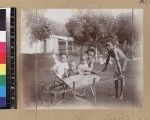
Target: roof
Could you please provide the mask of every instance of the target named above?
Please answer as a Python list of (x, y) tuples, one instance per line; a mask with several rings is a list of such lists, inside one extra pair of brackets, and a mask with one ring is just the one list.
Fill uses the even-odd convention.
[(62, 36), (54, 35), (50, 35), (50, 38), (56, 38), (61, 41), (73, 41), (73, 38), (72, 37)]

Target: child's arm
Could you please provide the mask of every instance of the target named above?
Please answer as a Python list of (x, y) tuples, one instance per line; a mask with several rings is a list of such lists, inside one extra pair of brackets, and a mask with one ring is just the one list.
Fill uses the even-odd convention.
[(65, 73), (65, 77), (68, 77), (69, 75), (69, 67), (68, 62), (65, 66), (64, 73)]
[(91, 71), (93, 70), (93, 67), (94, 61), (93, 59), (88, 67), (88, 70)]
[(79, 65), (77, 69), (77, 71), (79, 74), (83, 74), (82, 67)]
[(56, 63), (51, 69), (52, 72), (56, 74), (57, 72), (58, 67)]
[(106, 71), (107, 66), (109, 62), (111, 54), (109, 53), (106, 60), (105, 66), (102, 70), (102, 72)]

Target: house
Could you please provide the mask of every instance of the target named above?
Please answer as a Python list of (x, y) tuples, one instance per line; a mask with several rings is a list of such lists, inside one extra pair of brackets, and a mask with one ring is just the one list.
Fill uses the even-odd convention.
[[(46, 41), (46, 51), (47, 53), (51, 53), (58, 54), (63, 52), (64, 53), (69, 54), (73, 52), (74, 52), (74, 50), (73, 39), (70, 37), (62, 36), (54, 35), (50, 35), (50, 36)], [(43, 41), (39, 41), (35, 42), (31, 45), (29, 43), (29, 39), (22, 41), (22, 46), (21, 44), (22, 48), (21, 52), (24, 53), (29, 53), (31, 54), (36, 53), (43, 53), (44, 51), (44, 43)]]
[(47, 53), (51, 53), (58, 54), (63, 52), (64, 53), (69, 54), (74, 51), (73, 39), (71, 37), (61, 36), (55, 35), (51, 35), (49, 39), (47, 41), (47, 46), (46, 44), (47, 48)]

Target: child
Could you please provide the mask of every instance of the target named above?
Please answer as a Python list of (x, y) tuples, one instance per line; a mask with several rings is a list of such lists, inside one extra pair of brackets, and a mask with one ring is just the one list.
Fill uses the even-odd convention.
[(55, 65), (53, 66), (52, 71), (61, 79), (62, 79), (68, 76), (68, 72), (67, 72), (69, 69), (69, 65), (68, 64), (66, 55), (62, 54), (61, 56), (60, 54), (60, 61), (57, 61)]
[(114, 79), (115, 77), (115, 83), (114, 81), (115, 87), (115, 97), (118, 98), (123, 99), (123, 88), (125, 83), (124, 82), (124, 77), (127, 64), (127, 59), (124, 53), (114, 44), (110, 42), (106, 42), (106, 46), (108, 51), (108, 57), (107, 57), (105, 66), (102, 71), (102, 72), (106, 71), (106, 69), (110, 59), (110, 57), (114, 58), (116, 62), (117, 68), (115, 72)]
[(87, 53), (87, 63), (90, 71), (94, 70), (93, 69), (94, 60), (95, 54), (95, 50), (91, 49), (89, 49)]
[(76, 62), (72, 61), (70, 62), (69, 71), (69, 76), (72, 75), (76, 75), (77, 73), (77, 69)]
[(89, 70), (88, 64), (87, 63), (84, 57), (81, 57), (80, 60), (80, 64), (78, 66), (78, 73), (81, 74), (87, 74)]
[(54, 54), (53, 53), (52, 57), (56, 65), (59, 61), (58, 58), (55, 54)]

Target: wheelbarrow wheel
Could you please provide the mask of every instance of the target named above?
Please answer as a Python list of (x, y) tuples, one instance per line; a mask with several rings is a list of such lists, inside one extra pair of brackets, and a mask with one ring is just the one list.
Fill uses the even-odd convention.
[(61, 91), (66, 90), (67, 87), (66, 86), (62, 81), (52, 81), (48, 83), (43, 85), (41, 88), (41, 102), (46, 105), (55, 105), (57, 104), (64, 98), (65, 94), (64, 92), (60, 93)]

